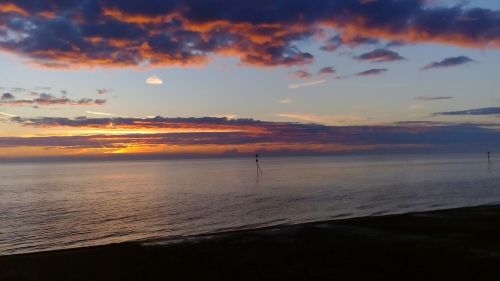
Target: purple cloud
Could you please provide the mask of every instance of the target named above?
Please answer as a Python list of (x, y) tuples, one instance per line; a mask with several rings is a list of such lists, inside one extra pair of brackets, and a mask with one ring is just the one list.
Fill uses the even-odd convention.
[(435, 116), (441, 115), (444, 116), (452, 116), (473, 115), (500, 115), (500, 107), (490, 107), (486, 108), (482, 108), (465, 110), (456, 111), (440, 112), (439, 112), (432, 114)]
[(469, 63), (474, 62), (474, 60), (465, 56), (457, 56), (459, 57), (454, 57), (446, 58), (441, 61), (435, 62), (433, 62), (423, 67), (422, 70), (427, 70), (437, 68), (445, 68), (457, 66)]
[(292, 76), (299, 79), (304, 79), (312, 77), (312, 74), (304, 70), (299, 70), (292, 72)]
[(318, 72), (318, 75), (330, 75), (336, 73), (335, 69), (332, 67), (325, 67), (321, 68)]
[(380, 43), (379, 39), (357, 35), (353, 37), (344, 37), (344, 39), (341, 35), (337, 35), (330, 38), (319, 48), (324, 51), (331, 52), (335, 51), (342, 46), (346, 46), (350, 48), (354, 48), (363, 45), (374, 45)]
[(16, 98), (4, 99), (5, 98), (0, 99), (0, 105), (9, 106), (38, 106), (61, 105), (78, 105), (82, 106), (95, 105), (102, 105), (106, 103), (106, 99), (97, 99), (83, 98), (78, 100), (74, 100), (69, 98), (65, 96), (57, 97), (51, 94), (42, 93), (37, 95), (32, 99), (14, 99)]
[(405, 58), (401, 56), (396, 52), (390, 50), (384, 49), (377, 49), (360, 55), (354, 58), (361, 61), (380, 62), (390, 62), (394, 61), (405, 60)]
[(384, 68), (381, 68), (377, 69), (371, 69), (354, 74), (356, 76), (374, 76), (383, 74), (383, 73), (388, 71), (389, 70)]

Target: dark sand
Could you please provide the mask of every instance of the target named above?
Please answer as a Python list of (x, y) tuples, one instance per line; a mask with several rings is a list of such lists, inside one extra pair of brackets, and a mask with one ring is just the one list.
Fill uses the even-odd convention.
[(487, 206), (411, 214), (373, 217), (314, 223), (226, 233), (207, 237), (198, 237), (181, 242), (146, 247), (140, 243), (126, 243), (113, 245), (0, 257), (0, 281), (25, 280), (42, 280), (47, 281), (66, 280), (292, 280), (500, 280), (500, 206)]

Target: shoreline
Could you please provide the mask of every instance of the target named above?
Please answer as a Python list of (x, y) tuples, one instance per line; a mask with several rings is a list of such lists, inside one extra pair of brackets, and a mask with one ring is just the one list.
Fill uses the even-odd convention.
[(481, 206), (392, 215), (364, 217), (258, 228), (151, 241), (138, 241), (107, 245), (0, 256), (0, 280), (201, 280), (327, 280), (338, 276), (343, 280), (369, 279), (374, 280), (448, 280), (496, 280), (500, 275), (500, 221), (500, 205)]
[(168, 236), (164, 238), (157, 238), (153, 239), (149, 238), (104, 244), (59, 248), (28, 252), (5, 254), (0, 253), (0, 258), (5, 257), (52, 253), (98, 248), (105, 247), (118, 246), (124, 244), (134, 244), (144, 246), (159, 246), (198, 242), (199, 241), (221, 239), (235, 235), (242, 234), (254, 234), (259, 233), (274, 232), (278, 231), (283, 233), (290, 231), (304, 228), (339, 224), (345, 222), (350, 223), (352, 222), (370, 220), (380, 218), (387, 218), (411, 215), (431, 214), (437, 212), (448, 212), (467, 211), (468, 209), (485, 208), (498, 208), (500, 213), (500, 202), (479, 205), (465, 206), (438, 209), (434, 209), (422, 211), (414, 211), (397, 213), (383, 212), (379, 214), (374, 214), (362, 216), (331, 218), (326, 220), (310, 221), (294, 223), (288, 223), (265, 226), (253, 227), (255, 228), (243, 226), (240, 228), (231, 229), (219, 231), (185, 235)]

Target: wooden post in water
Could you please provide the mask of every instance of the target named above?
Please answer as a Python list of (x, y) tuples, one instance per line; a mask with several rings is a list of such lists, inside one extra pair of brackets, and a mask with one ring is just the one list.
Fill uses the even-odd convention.
[(257, 175), (259, 175), (259, 171), (262, 176), (262, 171), (259, 164), (259, 155), (257, 154), (255, 155), (256, 159), (256, 171)]

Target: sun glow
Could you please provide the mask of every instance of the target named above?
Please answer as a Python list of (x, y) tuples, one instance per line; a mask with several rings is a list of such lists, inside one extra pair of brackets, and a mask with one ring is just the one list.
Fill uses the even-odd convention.
[(113, 128), (112, 122), (107, 128), (98, 128), (80, 129), (76, 129), (58, 130), (46, 133), (45, 136), (80, 136), (103, 135), (142, 135), (157, 134), (180, 133), (190, 133), (213, 132), (239, 132), (242, 130), (230, 129), (214, 129), (192, 128), (167, 128), (163, 129), (151, 128), (152, 129), (146, 128), (142, 129), (138, 128), (132, 128), (128, 129), (122, 128)]

